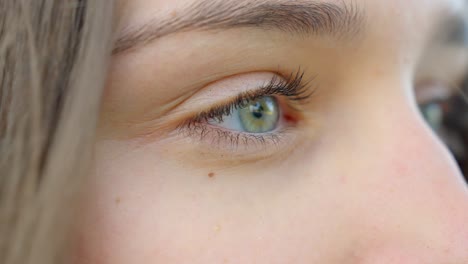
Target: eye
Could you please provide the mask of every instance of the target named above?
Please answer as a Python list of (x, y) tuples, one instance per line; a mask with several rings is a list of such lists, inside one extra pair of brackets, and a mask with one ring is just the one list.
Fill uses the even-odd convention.
[(415, 93), (419, 108), (422, 115), (427, 123), (434, 131), (438, 132), (443, 125), (443, 118), (448, 105), (446, 104), (452, 96), (453, 90), (447, 84), (439, 82), (426, 82), (420, 84), (416, 86)]
[(441, 100), (435, 100), (425, 103), (419, 104), (419, 108), (424, 118), (427, 123), (434, 131), (438, 132), (442, 126), (443, 119), (444, 115), (444, 106), (446, 102)]
[(278, 101), (274, 96), (265, 96), (252, 100), (248, 100), (228, 114), (218, 119), (213, 119), (208, 121), (209, 124), (225, 128), (226, 129), (250, 133), (265, 133), (274, 131), (278, 126), (280, 115), (280, 109)]
[[(247, 156), (266, 156), (276, 154), (280, 144), (292, 146), (303, 120), (304, 106), (310, 104), (310, 99), (314, 91), (314, 83), (303, 80), (304, 72), (300, 69), (296, 72), (292, 72), (289, 76), (267, 73), (255, 73), (243, 76), (239, 75), (219, 83), (207, 90), (209, 94), (215, 94), (217, 98), (202, 95), (192, 101), (200, 100), (199, 105), (213, 104), (212, 106), (197, 112), (178, 127), (178, 131), (191, 138), (196, 139), (195, 143), (200, 143), (204, 151), (209, 152), (248, 153)], [(223, 90), (236, 91), (234, 95), (223, 99), (223, 93), (217, 92)], [(257, 150), (260, 146), (264, 150), (261, 155)]]

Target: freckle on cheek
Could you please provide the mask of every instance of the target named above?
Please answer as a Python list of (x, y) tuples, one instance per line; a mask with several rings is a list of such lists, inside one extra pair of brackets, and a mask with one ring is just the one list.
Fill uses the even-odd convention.
[(115, 204), (119, 205), (121, 202), (121, 198), (120, 197), (116, 197), (115, 200)]
[(215, 173), (214, 172), (210, 172), (208, 175), (209, 178), (214, 178), (215, 177)]

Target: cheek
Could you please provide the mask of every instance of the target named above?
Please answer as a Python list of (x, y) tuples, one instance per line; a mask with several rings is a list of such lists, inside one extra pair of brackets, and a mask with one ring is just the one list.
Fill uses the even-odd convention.
[(427, 263), (433, 260), (425, 258), (423, 252), (419, 252), (413, 248), (411, 250), (405, 249), (407, 250), (402, 250), (402, 246), (400, 245), (394, 247), (388, 246), (380, 248), (374, 250), (368, 255), (361, 258), (359, 264), (372, 264), (376, 263), (383, 264), (391, 264), (395, 263), (402, 264)]
[[(208, 176), (207, 171), (184, 168), (183, 162), (176, 163), (167, 157), (167, 153), (151, 150), (159, 148), (148, 148), (132, 151), (114, 144), (101, 145), (97, 153), (95, 171), (87, 185), (78, 233), (78, 263), (124, 264), (135, 263), (187, 263), (194, 259), (204, 259), (206, 263), (222, 263), (224, 259), (228, 260), (238, 259), (237, 263), (247, 262), (254, 257), (248, 252), (253, 248), (260, 249), (265, 239), (271, 239), (265, 231), (249, 230), (259, 236), (253, 239), (244, 232), (235, 232), (238, 228), (235, 217), (242, 218), (246, 214), (231, 202), (218, 202), (223, 200), (223, 194), (210, 188), (218, 175)], [(236, 211), (236, 216), (225, 211), (226, 206)], [(238, 258), (245, 258), (241, 262)]]
[[(177, 160), (176, 150), (166, 151), (160, 145), (133, 150), (127, 146), (113, 142), (100, 144), (96, 156), (96, 168), (86, 187), (78, 234), (78, 263), (122, 264), (137, 263), (199, 263), (277, 263), (346, 263), (346, 257), (355, 257), (365, 263), (406, 263), (425, 262), (414, 257), (428, 255), (417, 250), (427, 250), (425, 242), (447, 247), (437, 241), (445, 241), (447, 233), (456, 236), (456, 227), (462, 227), (462, 217), (453, 217), (461, 222), (448, 219), (447, 205), (460, 199), (449, 195), (448, 190), (453, 190), (442, 168), (446, 161), (433, 162), (428, 170), (420, 154), (443, 151), (430, 149), (427, 138), (411, 134), (411, 127), (403, 128), (400, 122), (400, 130), (389, 135), (386, 129), (373, 133), (389, 140), (383, 149), (367, 144), (349, 144), (360, 140), (349, 140), (335, 144), (323, 140), (321, 144), (306, 146), (289, 156), (285, 164), (254, 165), (243, 170), (221, 171), (187, 166), (185, 160)], [(359, 159), (353, 159), (346, 150), (352, 150)], [(400, 143), (399, 138), (411, 139)], [(356, 133), (356, 138), (364, 136)]]
[[(99, 149), (96, 156), (96, 169), (87, 185), (79, 228), (79, 246), (77, 252), (80, 263), (122, 264), (137, 263), (190, 263), (195, 259), (205, 263), (248, 263), (256, 260), (266, 263), (297, 263), (302, 259), (322, 261), (326, 257), (333, 258), (335, 249), (342, 252), (346, 249), (339, 240), (333, 238), (339, 237), (339, 230), (345, 230), (345, 224), (329, 220), (342, 218), (338, 211), (330, 211), (328, 202), (337, 200), (325, 198), (328, 194), (322, 193), (319, 200), (318, 193), (307, 188), (304, 181), (291, 175), (287, 184), (283, 172), (269, 172), (264, 175), (255, 175), (261, 168), (253, 169), (248, 173), (232, 172), (231, 176), (216, 172), (211, 178), (206, 169), (185, 168), (182, 162), (174, 162), (161, 152), (145, 149), (133, 151), (110, 144)], [(329, 248), (330, 243), (334, 245), (333, 250)]]
[(162, 185), (161, 178), (156, 175), (163, 173), (154, 171), (147, 161), (145, 156), (132, 155), (133, 153), (125, 154), (125, 147), (114, 146), (110, 144), (103, 147), (98, 147), (94, 171), (86, 185), (83, 201), (83, 208), (80, 212), (79, 239), (79, 258), (83, 260), (92, 260), (88, 263), (130, 263), (137, 253), (139, 255), (155, 242), (151, 240), (151, 235), (142, 235), (142, 228), (147, 229), (148, 234), (155, 230), (142, 221), (149, 218), (157, 224), (156, 218), (152, 214), (151, 207), (157, 206), (159, 199), (158, 195)]

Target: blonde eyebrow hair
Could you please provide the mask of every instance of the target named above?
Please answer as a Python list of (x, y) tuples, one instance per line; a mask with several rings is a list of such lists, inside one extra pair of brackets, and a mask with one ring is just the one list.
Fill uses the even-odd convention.
[(171, 34), (196, 30), (225, 30), (235, 28), (259, 28), (265, 30), (275, 30), (295, 34), (327, 35), (338, 38), (345, 36), (354, 36), (363, 31), (365, 18), (364, 13), (357, 5), (352, 2), (339, 1), (335, 3), (303, 1), (304, 0), (292, 1), (279, 0), (243, 1), (201, 0), (177, 12), (178, 16), (163, 18), (156, 17), (136, 27), (130, 27), (123, 30), (121, 36), (117, 38), (112, 54), (121, 53), (147, 44), (155, 40)]

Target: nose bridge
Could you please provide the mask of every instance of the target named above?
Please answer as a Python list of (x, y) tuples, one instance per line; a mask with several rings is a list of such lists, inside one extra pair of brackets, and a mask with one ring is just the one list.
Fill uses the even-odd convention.
[[(426, 124), (413, 104), (402, 96), (386, 97), (386, 104), (394, 105), (394, 111), (390, 113), (381, 109), (375, 112), (368, 125), (376, 128), (377, 137), (382, 144), (373, 151), (381, 158), (373, 168), (373, 172), (381, 177), (374, 182), (386, 182), (387, 186), (383, 187), (384, 191), (380, 193), (376, 192), (375, 199), (387, 199), (387, 201), (377, 203), (373, 206), (386, 206), (388, 210), (397, 212), (397, 216), (391, 216), (392, 220), (377, 220), (371, 216), (372, 221), (379, 221), (404, 227), (406, 233), (414, 231), (415, 236), (426, 239), (431, 246), (435, 246), (445, 250), (450, 250), (465, 261), (468, 253), (468, 189), (454, 160), (442, 143)], [(387, 232), (397, 232), (398, 228), (394, 228)], [(381, 106), (381, 102), (372, 102), (378, 105), (373, 108)]]
[[(454, 194), (461, 193), (467, 198), (468, 189), (460, 170), (454, 158), (440, 138), (434, 132), (426, 122), (420, 113), (416, 103), (406, 94), (404, 88), (399, 89), (395, 87), (391, 95), (374, 101), (373, 109), (379, 109), (371, 120), (371, 126), (380, 128), (378, 134), (381, 142), (385, 142), (380, 150), (382, 155), (387, 157), (385, 166), (397, 176), (403, 177), (409, 180), (417, 181), (423, 186), (432, 182), (439, 185), (438, 190), (446, 189)], [(468, 199), (460, 202), (468, 203)], [(387, 105), (386, 109), (380, 106)]]
[(421, 174), (426, 175), (426, 180), (441, 178), (448, 181), (452, 181), (459, 183), (463, 186), (463, 178), (459, 169), (453, 157), (443, 142), (427, 124), (414, 103), (406, 98), (398, 98), (395, 104), (397, 109), (392, 117), (395, 118), (388, 127), (388, 132), (384, 132), (384, 137), (388, 133), (393, 142), (395, 159), (396, 164), (400, 166), (401, 173), (413, 173), (417, 175)]

